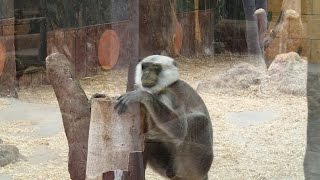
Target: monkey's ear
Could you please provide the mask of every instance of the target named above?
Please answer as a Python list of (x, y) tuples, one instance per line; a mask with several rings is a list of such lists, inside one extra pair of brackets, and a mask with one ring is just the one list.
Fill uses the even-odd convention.
[(168, 53), (164, 50), (158, 55), (167, 56), (168, 56)]

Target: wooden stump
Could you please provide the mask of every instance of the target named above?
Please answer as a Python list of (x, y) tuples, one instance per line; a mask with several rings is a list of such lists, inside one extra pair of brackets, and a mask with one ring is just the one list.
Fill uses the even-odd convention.
[(68, 168), (70, 175), (71, 179), (76, 180), (84, 180), (86, 173), (87, 150), (88, 144), (88, 139), (90, 119), (90, 106), (87, 98), (77, 79), (75, 79), (74, 70), (70, 62), (65, 55), (59, 53), (55, 53), (50, 55), (46, 58), (47, 70), (47, 75), (56, 95), (59, 105), (62, 116), (64, 127), (68, 142), (69, 149), (69, 153)]
[(142, 123), (140, 121), (140, 115), (139, 104), (130, 108), (128, 112), (120, 116), (114, 110), (115, 101), (110, 98), (94, 98), (91, 105), (92, 109), (91, 114), (88, 151), (87, 168), (87, 180), (93, 180), (104, 179), (108, 180), (119, 179), (131, 179), (144, 180), (144, 170), (142, 153), (143, 147)]

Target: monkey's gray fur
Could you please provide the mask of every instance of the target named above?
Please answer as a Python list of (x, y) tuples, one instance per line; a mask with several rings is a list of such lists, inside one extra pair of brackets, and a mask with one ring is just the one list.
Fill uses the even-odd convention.
[[(179, 73), (174, 60), (170, 57), (158, 55), (155, 55), (144, 58), (136, 67), (135, 84), (137, 89), (127, 93), (119, 97), (117, 105), (115, 107), (119, 113), (125, 112), (127, 107), (135, 103), (140, 103), (141, 107), (141, 117), (144, 118), (145, 130), (145, 140), (144, 163), (148, 165), (163, 176), (173, 180), (199, 180), (208, 179), (207, 174), (211, 166), (213, 159), (213, 147), (212, 126), (208, 111), (203, 101), (196, 91), (186, 83), (179, 79)], [(150, 87), (145, 87), (143, 81), (147, 81), (152, 73), (157, 76), (155, 84)]]

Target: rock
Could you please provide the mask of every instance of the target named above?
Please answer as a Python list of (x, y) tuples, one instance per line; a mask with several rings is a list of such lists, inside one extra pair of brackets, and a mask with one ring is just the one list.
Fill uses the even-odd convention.
[(0, 137), (0, 144), (3, 144), (3, 141)]
[(215, 88), (221, 88), (242, 89), (247, 89), (252, 86), (260, 85), (265, 77), (265, 71), (263, 68), (257, 67), (248, 63), (241, 63), (234, 66), (234, 67), (230, 69), (226, 72), (213, 78), (213, 79), (206, 82), (200, 82), (197, 88), (198, 91), (207, 92), (213, 90)]
[(275, 86), (279, 91), (290, 94), (297, 95), (305, 95), (306, 93), (307, 71), (307, 61), (302, 59), (298, 54), (294, 52), (289, 52), (291, 53), (281, 54), (277, 55), (275, 59), (270, 66), (267, 71), (268, 75), (270, 76), (270, 80), (271, 84)]
[(18, 161), (20, 156), (19, 150), (16, 146), (10, 145), (2, 145), (4, 144), (0, 145), (0, 167), (3, 167), (11, 163)]
[(277, 55), (267, 70), (265, 67), (259, 66), (255, 66), (251, 64), (247, 63), (241, 63), (236, 65), (224, 73), (214, 77), (207, 81), (200, 82), (197, 88), (199, 92), (211, 93), (219, 88), (224, 88), (224, 90), (230, 89), (239, 90), (258, 90), (264, 93), (274, 93), (275, 91), (283, 93), (302, 96), (306, 95), (307, 69), (307, 61), (303, 59), (295, 52), (288, 53), (282, 54)]

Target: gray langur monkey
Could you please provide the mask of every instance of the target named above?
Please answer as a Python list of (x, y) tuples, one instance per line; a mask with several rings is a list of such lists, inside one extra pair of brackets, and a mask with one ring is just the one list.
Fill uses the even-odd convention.
[(145, 166), (147, 164), (157, 172), (163, 176), (172, 180), (201, 180), (208, 179), (207, 175), (213, 160), (213, 143), (212, 126), (208, 111), (203, 101), (196, 91), (186, 83), (179, 79), (179, 72), (174, 59), (166, 56), (156, 55), (145, 57), (136, 67), (135, 82), (136, 90), (128, 92), (117, 99), (118, 101), (114, 108), (120, 114), (126, 111), (129, 106), (135, 103), (139, 103), (141, 107), (141, 113), (145, 127), (145, 148), (143, 153)]

